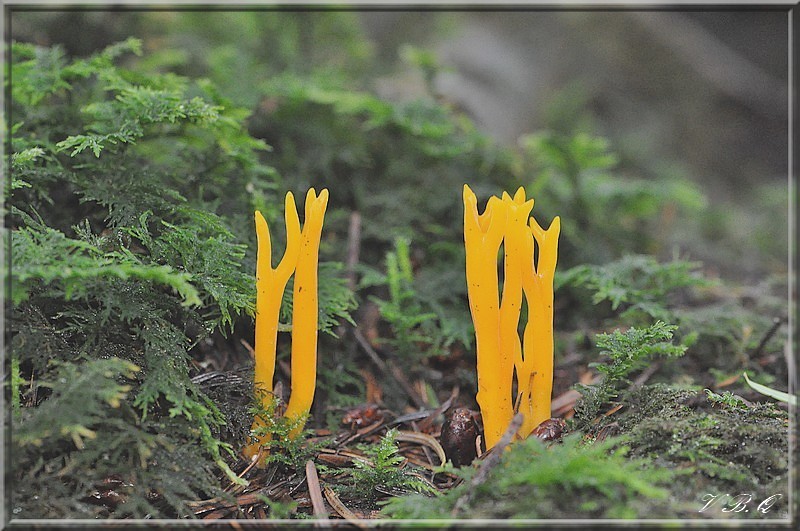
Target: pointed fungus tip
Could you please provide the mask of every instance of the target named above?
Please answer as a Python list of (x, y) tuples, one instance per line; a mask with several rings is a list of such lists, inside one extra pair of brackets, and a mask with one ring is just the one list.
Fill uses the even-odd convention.
[(285, 200), (285, 214), (292, 211), (296, 211), (295, 201), (293, 193), (291, 191), (286, 193)]
[(470, 204), (477, 205), (477, 197), (471, 189), (466, 183), (463, 189), (463, 198), (465, 202)]
[(322, 201), (324, 205), (328, 203), (327, 202), (329, 197), (329, 192), (327, 188), (323, 188), (320, 192), (318, 199)]

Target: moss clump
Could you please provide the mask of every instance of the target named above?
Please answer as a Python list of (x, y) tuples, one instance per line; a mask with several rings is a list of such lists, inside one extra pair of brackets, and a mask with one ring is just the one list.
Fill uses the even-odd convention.
[[(751, 494), (753, 500), (751, 510), (737, 513), (738, 517), (762, 518), (766, 515), (754, 510), (760, 501), (774, 495), (782, 495), (768, 513), (771, 518), (786, 516), (788, 492), (788, 414), (770, 404), (735, 407), (714, 402), (701, 391), (674, 388), (663, 385), (653, 385), (626, 392), (620, 398), (625, 407), (616, 414), (601, 418), (590, 431), (595, 435), (613, 426), (623, 433), (625, 443), (630, 449), (630, 456), (651, 459), (654, 466), (687, 471), (685, 478), (671, 486), (672, 495), (686, 507), (684, 517), (694, 517), (705, 504), (703, 496)], [(726, 516), (720, 506), (704, 511), (704, 515), (719, 517)]]
[(391, 500), (383, 511), (397, 518), (432, 519), (453, 517), (452, 511), (458, 500), (474, 487), (470, 502), (455, 516), (460, 518), (479, 519), (533, 519), (670, 517), (671, 513), (668, 501), (669, 491), (663, 487), (674, 477), (671, 471), (645, 466), (645, 461), (626, 456), (627, 448), (616, 446), (613, 441), (591, 442), (575, 434), (565, 438), (563, 443), (550, 446), (532, 437), (514, 444), (503, 455), (500, 462), (479, 485), (472, 487), (469, 480), (476, 473), (474, 468), (461, 469), (466, 481), (446, 494), (432, 499), (415, 495)]

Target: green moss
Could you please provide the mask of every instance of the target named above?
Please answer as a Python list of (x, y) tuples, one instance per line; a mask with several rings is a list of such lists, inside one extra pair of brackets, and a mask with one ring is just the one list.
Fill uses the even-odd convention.
[[(630, 456), (649, 459), (654, 466), (692, 472), (670, 487), (673, 497), (693, 508), (684, 515), (692, 518), (702, 505), (702, 496), (711, 493), (751, 494), (756, 499), (763, 499), (774, 494), (783, 494), (782, 499), (772, 509), (771, 516), (777, 517), (786, 512), (788, 461), (788, 414), (769, 404), (759, 404), (749, 407), (741, 407), (712, 400), (702, 391), (676, 388), (658, 384), (623, 393), (619, 399), (625, 406), (615, 414), (602, 418), (590, 431), (595, 435), (614, 423), (623, 435), (624, 444), (630, 447)], [(757, 517), (763, 516), (751, 510), (746, 516)]]
[[(469, 502), (457, 516), (473, 519), (641, 518), (670, 515), (667, 502), (670, 493), (665, 487), (675, 475), (671, 471), (648, 466), (644, 460), (628, 457), (626, 448), (619, 446), (615, 448), (611, 440), (585, 443), (579, 434), (565, 437), (564, 442), (549, 447), (534, 437), (513, 444), (484, 481), (476, 486)], [(402, 518), (451, 518), (456, 501), (469, 491), (474, 469), (465, 469), (466, 482), (444, 495), (429, 500), (414, 496), (391, 500), (384, 510), (387, 514)]]

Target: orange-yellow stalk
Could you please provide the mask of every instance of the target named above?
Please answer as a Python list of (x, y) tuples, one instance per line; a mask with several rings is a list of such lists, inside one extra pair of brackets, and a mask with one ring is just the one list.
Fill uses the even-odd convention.
[[(256, 273), (256, 310), (255, 333), (255, 365), (254, 384), (256, 396), (266, 410), (272, 401), (273, 381), (276, 357), (277, 335), (280, 306), (287, 281), (294, 272), (301, 249), (299, 220), (293, 194), (288, 192), (285, 199), (286, 250), (277, 267), (273, 269), (271, 265), (271, 240), (268, 226), (263, 216), (259, 211), (255, 211), (255, 221), (258, 245)], [(267, 441), (253, 437), (243, 451), (248, 458), (258, 453), (259, 447)], [(253, 422), (252, 431), (265, 426), (265, 420), (257, 415)]]
[[(464, 230), (468, 292), (476, 339), (478, 383), (477, 399), (482, 414), (486, 447), (493, 447), (509, 424), (513, 414), (511, 392), (516, 371), (520, 410), (524, 420), (517, 436), (525, 438), (539, 424), (550, 417), (553, 368), (553, 279), (557, 257), (557, 246), (560, 229), (560, 219), (556, 217), (548, 230), (544, 231), (530, 215), (534, 203), (533, 198), (526, 201), (524, 188), (519, 188), (513, 197), (504, 192), (501, 199), (491, 197), (483, 214), (477, 213), (477, 199), (466, 184), (464, 190)], [(502, 242), (504, 249), (504, 274), (502, 298), (498, 298), (497, 254)], [(528, 307), (528, 318), (521, 343), (518, 331), (523, 293)], [(538, 246), (538, 260), (533, 259)]]
[(483, 214), (479, 215), (477, 209), (477, 197), (466, 184), (463, 191), (464, 213), (464, 233), (466, 256), (466, 275), (470, 308), (475, 329), (477, 358), (478, 390), (476, 398), (481, 410), (484, 427), (484, 437), (487, 449), (492, 448), (501, 437), (512, 417), (511, 382), (512, 353), (501, 349), (500, 330), (500, 314), (497, 266), (497, 254), (504, 235), (507, 221), (507, 209), (505, 204), (496, 197), (490, 198)]
[[(532, 216), (529, 221), (529, 233), (523, 258), (523, 287), (528, 307), (528, 319), (523, 336), (523, 358), (518, 360), (516, 366), (519, 391), (521, 395), (520, 408), (524, 418), (523, 423), (518, 432), (521, 437), (526, 437), (542, 422), (550, 418), (553, 371), (554, 339), (553, 334), (553, 304), (554, 300), (553, 281), (557, 258), (557, 250), (561, 219), (557, 216), (545, 232)], [(533, 239), (538, 247), (538, 259), (534, 266)]]
[(501, 197), (508, 211), (508, 219), (504, 239), (504, 276), (500, 312), (500, 329), (501, 351), (509, 355), (502, 356), (502, 370), (508, 381), (507, 385), (510, 390), (512, 386), (514, 368), (522, 358), (521, 344), (518, 332), (518, 328), (523, 294), (522, 282), (527, 239), (531, 238), (526, 222), (534, 203), (533, 199), (526, 201), (524, 188), (520, 187), (515, 194), (513, 200), (505, 191)]
[[(328, 189), (323, 189), (317, 197), (312, 187), (307, 194), (305, 204), (305, 216), (299, 257), (296, 269), (293, 293), (291, 369), (291, 393), (284, 416), (289, 419), (298, 419), (308, 416), (314, 398), (316, 378), (318, 320), (318, 257), (321, 234), (328, 198)], [(296, 437), (304, 428), (304, 420), (302, 420), (288, 433), (291, 438)]]

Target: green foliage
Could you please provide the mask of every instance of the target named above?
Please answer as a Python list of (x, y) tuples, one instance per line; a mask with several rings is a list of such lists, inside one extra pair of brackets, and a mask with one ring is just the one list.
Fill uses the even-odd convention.
[[(231, 230), (253, 214), (247, 209), (234, 214), (230, 206), (249, 203), (247, 184), (275, 174), (257, 161), (264, 143), (249, 136), (241, 122), (247, 114), (229, 105), (209, 86), (172, 75), (154, 75), (118, 67), (122, 55), (139, 50), (139, 41), (130, 40), (83, 59), (70, 59), (60, 50), (15, 43), (12, 47), (12, 183), (10, 196), (11, 292), (12, 312), (11, 347), (18, 361), (18, 380), (32, 382), (21, 398), (13, 444), (23, 449), (11, 472), (17, 484), (35, 485), (48, 504), (37, 503), (25, 488), (15, 490), (11, 499), (24, 517), (191, 515), (185, 502), (215, 490), (217, 469), (234, 478), (224, 459), (232, 454), (232, 445), (217, 438), (226, 420), (218, 407), (191, 381), (193, 346), (213, 333), (231, 331), (238, 316), (253, 309), (254, 289), (252, 274), (243, 272), (248, 248)], [(126, 477), (125, 505), (117, 509), (87, 504), (85, 499), (109, 473)], [(126, 383), (112, 384), (126, 374)], [(134, 376), (129, 367), (141, 368)]]
[[(611, 417), (601, 419), (595, 429), (600, 430), (613, 423), (625, 429), (624, 443), (630, 447), (630, 456), (649, 459), (654, 467), (685, 470), (687, 475), (670, 486), (671, 498), (676, 501), (677, 513), (690, 517), (697, 514), (700, 493), (736, 491), (750, 493), (754, 499), (761, 500), (773, 495), (779, 495), (786, 500), (788, 486), (788, 454), (787, 413), (766, 404), (749, 406), (728, 392), (721, 395), (706, 391), (707, 401), (698, 395), (702, 391), (681, 389), (659, 384), (626, 391), (622, 399), (627, 406)], [(786, 514), (787, 506), (783, 501), (775, 507), (774, 518)], [(740, 517), (764, 518), (752, 510)]]
[(444, 70), (435, 53), (429, 50), (408, 44), (404, 44), (399, 49), (399, 56), (407, 63), (413, 65), (421, 71), (425, 83), (426, 89), (429, 94), (435, 94), (435, 90), (434, 81), (437, 74)]
[(789, 394), (752, 381), (751, 381), (746, 372), (743, 375), (745, 380), (750, 387), (762, 394), (783, 402), (796, 406), (797, 404), (797, 397)]
[[(25, 149), (18, 153), (13, 153), (11, 159), (11, 164), (12, 170), (19, 170), (25, 168), (31, 167), (36, 160), (44, 155), (45, 151), (39, 147), (34, 147)], [(30, 184), (22, 182), (23, 184), (11, 185), (17, 187), (30, 186)], [(21, 181), (15, 181), (19, 183)]]
[(742, 399), (729, 391), (725, 391), (722, 395), (715, 393), (709, 389), (705, 389), (706, 394), (709, 401), (716, 405), (721, 405), (732, 408), (746, 408), (746, 405)]
[(27, 224), (11, 234), (11, 246), (13, 265), (11, 283), (13, 290), (11, 296), (12, 301), (16, 306), (30, 297), (33, 292), (41, 292), (42, 288), (47, 288), (50, 295), (61, 296), (67, 300), (87, 297), (96, 282), (109, 278), (114, 278), (122, 280), (133, 279), (156, 283), (172, 289), (181, 297), (183, 306), (200, 305), (199, 293), (190, 282), (191, 276), (184, 272), (175, 271), (171, 266), (146, 264), (128, 249), (123, 247), (113, 250), (105, 250), (101, 247), (108, 247), (108, 238), (94, 237), (85, 225), (73, 228), (83, 239), (68, 238), (61, 232), (45, 225), (41, 219), (37, 220), (21, 211), (14, 209), (14, 213), (19, 215)]
[[(197, 209), (181, 208), (175, 210), (181, 225), (161, 220), (160, 227), (153, 229), (149, 226), (147, 211), (141, 215), (136, 226), (126, 229), (127, 234), (135, 238), (147, 249), (151, 260), (160, 263), (169, 263), (191, 275), (192, 279), (203, 288), (205, 299), (204, 307), (209, 309), (203, 318), (209, 327), (233, 325), (233, 315), (243, 309), (253, 311), (253, 278), (239, 269), (240, 263), (245, 254), (246, 246), (235, 241), (234, 236), (226, 227), (223, 220), (214, 214)], [(159, 236), (154, 238), (153, 233)]]
[(20, 373), (19, 358), (17, 357), (11, 357), (10, 364), (11, 368), (10, 375), (10, 380), (7, 385), (10, 387), (12, 412), (16, 420), (21, 412), (21, 390), (22, 386), (25, 382)]
[[(338, 262), (321, 262), (318, 266), (318, 329), (336, 338), (336, 328), (345, 322), (355, 325), (350, 313), (356, 308), (357, 304), (354, 293), (348, 288), (347, 281), (341, 276), (342, 264)], [(290, 331), (293, 302), (292, 298), (294, 275), (289, 280), (284, 291), (280, 313), (281, 322), (278, 328), (284, 331)]]
[(307, 460), (311, 458), (321, 447), (320, 443), (308, 444), (305, 439), (312, 433), (307, 429), (303, 429), (296, 437), (290, 438), (289, 433), (298, 426), (307, 422), (305, 417), (289, 418), (275, 414), (280, 400), (276, 397), (265, 407), (259, 402), (253, 403), (250, 409), (253, 415), (263, 420), (263, 425), (256, 428), (253, 434), (263, 441), (263, 445), (267, 453), (265, 463), (280, 463), (294, 470), (302, 470)]
[(386, 277), (370, 278), (361, 279), (363, 286), (367, 281), (376, 285), (385, 284), (388, 291), (388, 301), (372, 296), (371, 300), (377, 304), (383, 319), (390, 325), (392, 336), (383, 340), (385, 344), (389, 345), (404, 365), (409, 367), (430, 355), (441, 354), (444, 349), (455, 341), (455, 337), (445, 335), (446, 331), (440, 325), (440, 316), (432, 310), (431, 305), (421, 297), (416, 290), (410, 255), (410, 240), (401, 237), (395, 240), (395, 250), (387, 252), (385, 260), (386, 268)]
[(689, 288), (706, 287), (714, 284), (698, 274), (699, 263), (676, 260), (662, 264), (650, 255), (626, 255), (622, 258), (602, 265), (578, 265), (556, 276), (556, 287), (567, 286), (589, 290), (592, 294), (592, 302), (596, 305), (605, 302), (610, 303), (611, 310), (618, 311), (622, 305), (620, 317), (627, 319), (648, 318), (672, 321), (675, 317), (672, 307)]
[(671, 344), (672, 336), (677, 327), (658, 321), (648, 328), (639, 329), (631, 327), (624, 332), (616, 330), (611, 333), (601, 333), (596, 336), (596, 346), (601, 349), (600, 355), (610, 357), (610, 364), (600, 363), (595, 364), (596, 368), (604, 375), (608, 385), (615, 385), (626, 381), (626, 376), (632, 372), (643, 367), (652, 356), (658, 355), (670, 357), (682, 356), (686, 350), (685, 346)]
[[(716, 296), (701, 303), (674, 308), (675, 320), (682, 330), (690, 330), (698, 338), (692, 346), (692, 356), (700, 366), (700, 370), (721, 371), (728, 377), (746, 370), (757, 373), (762, 383), (770, 383), (775, 373), (774, 369), (766, 370), (751, 359), (751, 354), (760, 348), (763, 353), (770, 353), (782, 357), (788, 337), (780, 322), (786, 314), (785, 286), (770, 287), (766, 282), (753, 289), (759, 294), (755, 298), (728, 284)], [(770, 333), (777, 319), (779, 324), (777, 329)]]
[[(146, 32), (164, 43), (146, 62), (148, 68), (176, 70), (192, 76), (208, 78), (237, 104), (252, 108), (264, 100), (259, 86), (274, 76), (288, 72), (298, 75), (307, 75), (311, 72), (322, 71), (328, 75), (356, 79), (367, 69), (373, 54), (372, 45), (364, 36), (358, 13), (349, 11), (325, 10), (299, 11), (252, 10), (248, 11), (218, 11), (210, 18), (207, 12), (182, 11), (168, 14), (150, 12), (142, 14), (139, 20)], [(235, 30), (236, 38), (231, 42), (231, 29)]]
[(184, 419), (163, 420), (163, 425), (142, 419), (130, 406), (127, 396), (135, 384), (134, 376), (140, 370), (128, 361), (112, 357), (79, 363), (53, 362), (49, 381), (36, 381), (40, 394), (50, 394), (38, 407), (24, 407), (14, 425), (13, 446), (15, 461), (12, 469), (17, 479), (11, 501), (15, 518), (63, 518), (68, 507), (70, 517), (100, 518), (109, 516), (109, 509), (92, 502), (92, 497), (109, 478), (119, 478), (123, 485), (117, 489), (125, 503), (113, 514), (118, 517), (129, 516), (143, 518), (150, 514), (190, 516), (185, 501), (199, 492), (216, 492), (213, 471), (202, 456), (203, 451), (189, 436), (191, 425)]
[(85, 439), (96, 439), (97, 431), (90, 428), (102, 424), (107, 416), (107, 407), (118, 409), (132, 386), (117, 383), (117, 378), (121, 376), (130, 379), (139, 368), (131, 363), (115, 358), (105, 359), (81, 366), (82, 372), (73, 364), (58, 364), (53, 374), (54, 382), (39, 381), (37, 386), (53, 390), (52, 395), (19, 424), (20, 432), (15, 441), (20, 446), (32, 445), (41, 447), (46, 440), (60, 438), (71, 440), (77, 449), (82, 450), (85, 446)]
[(273, 500), (263, 495), (259, 495), (259, 499), (269, 508), (269, 515), (270, 519), (282, 520), (289, 519), (296, 514), (298, 503), (293, 501), (283, 502), (277, 500)]
[[(324, 416), (315, 417), (325, 419), (325, 424), (333, 430), (339, 429), (341, 417), (338, 413), (338, 408), (345, 407), (351, 407), (362, 404), (365, 400), (366, 384), (361, 372), (363, 367), (353, 356), (341, 356), (319, 356), (318, 363), (317, 388), (315, 395), (317, 403), (326, 403), (330, 406), (326, 410)], [(319, 346), (320, 352), (334, 352), (342, 348), (342, 341), (331, 334), (327, 337), (321, 337)]]
[[(74, 156), (88, 149), (97, 157), (108, 144), (129, 144), (138, 141), (145, 133), (145, 126), (164, 123), (173, 124), (179, 121), (201, 122), (212, 122), (217, 118), (219, 109), (208, 104), (198, 97), (183, 101), (173, 90), (155, 90), (149, 87), (138, 87), (134, 86), (117, 89), (115, 103), (93, 104), (83, 109), (84, 113), (94, 120), (91, 133), (70, 136), (55, 145), (59, 151), (70, 151), (70, 156)], [(114, 123), (113, 131), (102, 127), (109, 123)]]
[[(673, 473), (663, 469), (647, 467), (645, 460), (629, 458), (625, 447), (613, 448), (614, 443), (611, 439), (600, 443), (582, 444), (580, 435), (576, 434), (565, 438), (562, 444), (547, 446), (534, 436), (513, 444), (508, 451), (503, 453), (500, 464), (491, 471), (485, 481), (473, 487), (468, 480), (442, 496), (424, 499), (419, 495), (406, 496), (389, 500), (382, 512), (394, 518), (433, 519), (448, 519), (457, 500), (471, 488), (475, 489), (470, 502), (457, 517), (475, 519), (643, 518), (655, 516), (646, 512), (655, 500), (662, 504), (669, 492), (663, 487), (673, 478)], [(468, 478), (475, 472), (467, 471)]]
[[(559, 295), (576, 305), (575, 314), (583, 318), (570, 317), (580, 325), (599, 326), (631, 325), (639, 328), (657, 320), (675, 323), (684, 334), (678, 338), (681, 344), (693, 347), (683, 364), (688, 364), (691, 374), (714, 373), (725, 367), (727, 377), (742, 369), (760, 370), (748, 361), (748, 353), (757, 349), (761, 340), (785, 313), (785, 283), (766, 279), (756, 287), (745, 289), (703, 275), (698, 263), (679, 260), (660, 263), (653, 257), (642, 255), (628, 255), (603, 265), (580, 265), (555, 275)], [(781, 352), (786, 339), (785, 334), (780, 327), (762, 346), (763, 351)], [(595, 305), (591, 308), (583, 301), (590, 301)], [(699, 382), (706, 387), (711, 382)]]
[[(469, 122), (431, 99), (421, 97), (405, 102), (394, 102), (381, 98), (351, 82), (321, 73), (308, 76), (286, 74), (271, 78), (262, 87), (270, 105), (252, 116), (252, 130), (272, 145), (279, 154), (274, 165), (291, 185), (301, 189), (308, 186), (310, 175), (331, 189), (331, 203), (360, 213), (364, 221), (361, 237), (361, 262), (369, 264), (379, 263), (399, 235), (411, 239), (422, 249), (430, 249), (443, 242), (458, 242), (462, 236), (460, 191), (468, 174), (470, 182), (501, 183), (512, 179), (512, 153), (496, 147)], [(437, 259), (426, 265), (436, 268), (439, 256), (430, 256)]]
[(424, 493), (431, 493), (435, 491), (430, 485), (400, 466), (405, 461), (404, 457), (397, 455), (398, 449), (395, 439), (397, 433), (396, 429), (390, 429), (375, 445), (359, 445), (359, 449), (364, 452), (365, 459), (354, 459), (354, 468), (351, 472), (351, 483), (346, 489), (350, 494), (369, 499), (375, 499), (378, 493), (378, 488), (392, 492), (413, 491)]
[(658, 321), (651, 326), (644, 328), (630, 328), (624, 332), (615, 329), (612, 333), (601, 333), (596, 336), (596, 346), (601, 349), (600, 355), (609, 358), (607, 363), (591, 363), (604, 376), (599, 384), (590, 386), (577, 386), (584, 396), (581, 402), (576, 407), (576, 415), (585, 422), (591, 422), (605, 403), (618, 396), (619, 387), (628, 382), (627, 375), (645, 366), (653, 356), (679, 357), (685, 353), (687, 346), (672, 344), (673, 333), (678, 327)]
[(656, 237), (676, 212), (698, 212), (705, 204), (705, 199), (696, 187), (688, 181), (664, 178), (658, 180), (625, 178), (613, 173), (619, 163), (618, 157), (610, 150), (609, 140), (584, 133), (560, 133), (545, 131), (520, 138), (520, 142), (526, 155), (524, 166), (536, 175), (533, 181), (527, 188), (528, 195), (535, 198), (548, 217), (560, 215), (562, 220), (562, 234), (569, 234), (559, 247), (559, 259), (566, 264), (604, 263), (626, 253), (648, 253), (656, 251), (657, 241)]
[(120, 80), (114, 68), (114, 61), (126, 53), (141, 54), (141, 40), (130, 38), (125, 41), (108, 47), (99, 53), (86, 60), (78, 60), (69, 64), (62, 48), (58, 46), (48, 48), (38, 47), (28, 43), (12, 42), (11, 50), (14, 61), (11, 66), (11, 74), (13, 81), (11, 89), (12, 100), (32, 108), (51, 96), (62, 96), (73, 89), (73, 83), (94, 74), (100, 75), (108, 82)]

